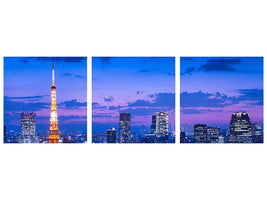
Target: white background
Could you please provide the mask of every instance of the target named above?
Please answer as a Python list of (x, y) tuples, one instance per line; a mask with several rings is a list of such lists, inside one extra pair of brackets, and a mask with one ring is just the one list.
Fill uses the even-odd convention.
[[(162, 1), (133, 0), (135, 1), (120, 0), (68, 1), (48, 0), (44, 1), (30, 0), (0, 0), (0, 56), (88, 56), (88, 104), (91, 105), (91, 56), (176, 56), (176, 129), (179, 130), (179, 56), (266, 56), (266, 23), (267, 15), (265, 1), (206, 0)], [(1, 135), (0, 146), (0, 198), (5, 200), (22, 199), (32, 200), (41, 199), (99, 199), (103, 200), (112, 199), (120, 200), (131, 199), (179, 199), (186, 200), (249, 199), (266, 200), (266, 186), (267, 170), (266, 159), (267, 149), (266, 144), (239, 145), (227, 144), (222, 145), (146, 144), (119, 145), (91, 144), (91, 106), (88, 107), (88, 144), (49, 145), (35, 144), (31, 145), (3, 144)], [(1, 62), (0, 127), (3, 127), (3, 61), (1, 57)]]

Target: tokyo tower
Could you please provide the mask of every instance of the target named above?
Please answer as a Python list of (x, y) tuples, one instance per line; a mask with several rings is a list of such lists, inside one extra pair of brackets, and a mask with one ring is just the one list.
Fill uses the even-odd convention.
[(51, 96), (51, 105), (50, 122), (50, 129), (48, 133), (49, 137), (49, 143), (59, 143), (59, 139), (60, 131), (58, 129), (57, 111), (56, 100), (56, 89), (55, 85), (54, 70), (54, 64), (53, 62), (52, 73), (52, 79)]

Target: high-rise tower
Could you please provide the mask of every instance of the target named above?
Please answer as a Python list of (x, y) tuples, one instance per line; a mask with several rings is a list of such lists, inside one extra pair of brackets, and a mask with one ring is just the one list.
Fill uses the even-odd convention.
[(207, 135), (207, 128), (206, 124), (195, 124), (194, 127), (194, 143), (207, 143), (208, 138)]
[(156, 115), (156, 138), (158, 143), (167, 143), (168, 141), (168, 125), (169, 127), (168, 120), (168, 112), (157, 112)]
[(151, 134), (155, 134), (156, 132), (156, 115), (153, 115), (152, 118), (151, 130)]
[(56, 89), (55, 85), (54, 70), (54, 65), (53, 63), (52, 72), (52, 79), (51, 96), (51, 105), (50, 122), (50, 129), (48, 133), (49, 137), (49, 143), (59, 143), (59, 137), (60, 133), (58, 129), (57, 111), (56, 100)]
[(130, 113), (120, 113), (119, 131), (120, 135), (120, 143), (127, 143), (129, 141), (131, 133), (131, 120)]
[(30, 114), (25, 114), (23, 111), (21, 114), (21, 142), (24, 143), (35, 143), (36, 141), (35, 135), (36, 127), (36, 114), (34, 112), (28, 113)]
[(249, 116), (249, 114), (245, 112), (241, 113), (236, 112), (232, 114), (232, 115), (230, 123), (229, 132), (228, 142), (231, 143), (251, 143), (253, 142), (252, 137), (251, 124)]

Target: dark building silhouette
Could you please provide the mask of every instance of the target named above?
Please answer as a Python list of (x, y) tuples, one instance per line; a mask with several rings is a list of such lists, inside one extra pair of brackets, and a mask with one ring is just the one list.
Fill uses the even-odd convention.
[(255, 143), (263, 143), (263, 136), (262, 125), (260, 124), (251, 124), (252, 136), (254, 144)]
[(4, 143), (8, 142), (7, 141), (6, 130), (6, 126), (4, 126)]
[(207, 134), (207, 128), (206, 124), (195, 124), (194, 127), (194, 142), (197, 143), (207, 143), (208, 139)]
[(185, 132), (181, 132), (180, 135), (180, 143), (186, 143), (186, 136)]
[(120, 143), (125, 143), (129, 141), (130, 140), (131, 132), (131, 120), (130, 113), (120, 113), (119, 131), (120, 133)]
[(115, 128), (110, 128), (112, 129), (109, 129), (105, 132), (106, 138), (107, 143), (116, 143), (116, 132)]
[(155, 134), (145, 134), (144, 141), (144, 143), (155, 143)]
[(251, 124), (249, 116), (249, 114), (245, 112), (241, 113), (235, 112), (237, 113), (233, 113), (231, 119), (230, 123), (229, 132), (228, 142), (231, 143), (252, 143), (253, 141), (251, 128)]
[(153, 115), (152, 118), (151, 130), (151, 134), (155, 134), (156, 132), (156, 115)]

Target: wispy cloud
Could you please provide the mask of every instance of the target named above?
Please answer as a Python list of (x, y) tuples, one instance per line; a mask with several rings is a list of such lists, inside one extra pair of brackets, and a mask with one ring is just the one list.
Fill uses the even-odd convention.
[(69, 73), (65, 73), (61, 75), (64, 77), (69, 77), (81, 79), (86, 79), (86, 76), (82, 75), (80, 75)]
[(110, 97), (104, 98), (104, 101), (109, 103), (113, 102), (114, 99), (111, 95)]
[(62, 106), (68, 108), (76, 108), (83, 107), (87, 106), (87, 102), (78, 102), (77, 99), (73, 99), (73, 100), (61, 102), (59, 105), (60, 106)]
[(192, 72), (195, 71), (195, 68), (191, 66), (192, 67), (187, 67), (184, 72), (180, 73), (180, 75), (184, 75), (187, 74), (192, 75)]

